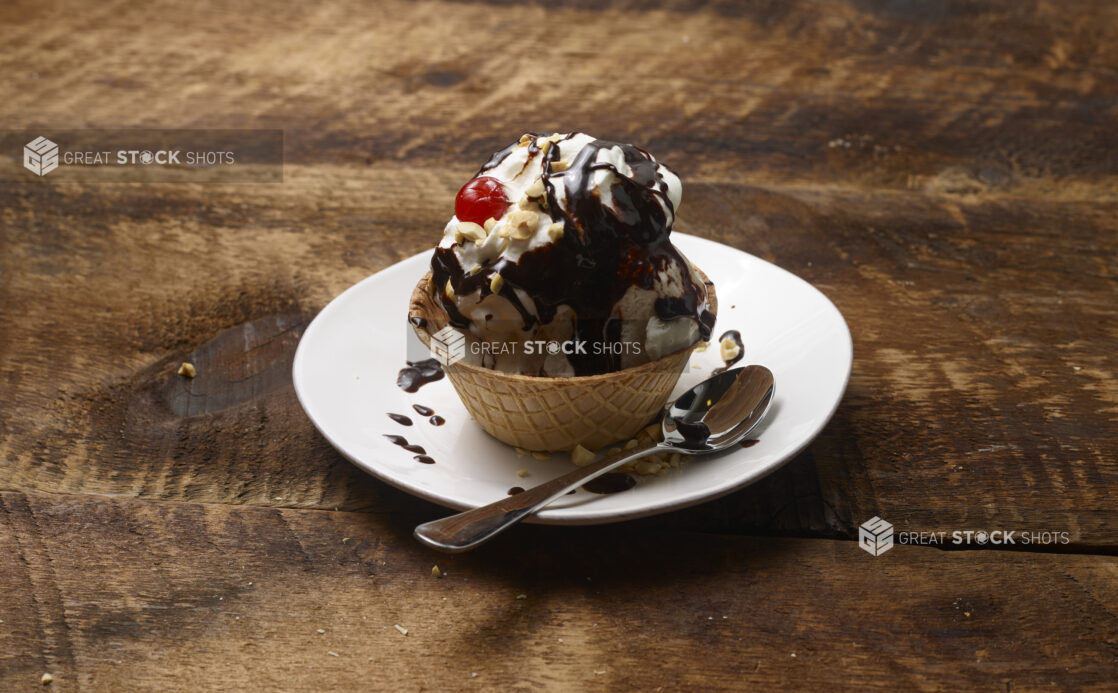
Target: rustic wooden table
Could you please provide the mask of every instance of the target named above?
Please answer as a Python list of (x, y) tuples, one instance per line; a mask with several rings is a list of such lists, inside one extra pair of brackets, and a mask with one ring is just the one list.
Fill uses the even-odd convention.
[[(1115, 385), (1118, 234), (1118, 13), (1105, 3), (886, 1), (563, 3), (513, 8), (495, 2), (243, 3), (9, 3), (0, 9), (0, 128), (283, 128), (286, 144), (285, 180), (277, 185), (75, 183), (48, 176), (2, 181), (0, 200), (0, 690), (33, 690), (49, 672), (54, 690), (672, 690), (727, 689), (1112, 690), (1118, 671), (1118, 389)], [(307, 421), (291, 388), (290, 365), (300, 333), (321, 307), (351, 283), (432, 245), (450, 212), (455, 191), (489, 153), (527, 130), (580, 130), (645, 146), (681, 173), (686, 189), (677, 228), (754, 253), (818, 285), (846, 315), (856, 345), (851, 385), (831, 425), (789, 465), (753, 486), (701, 507), (634, 522), (589, 528), (520, 527), (476, 552), (447, 558), (412, 540), (412, 526), (445, 512), (364, 475), (335, 452)], [(857, 548), (858, 525), (878, 514), (906, 533), (989, 529), (1066, 532), (1067, 544), (898, 546), (875, 558)], [(192, 383), (174, 374), (182, 360), (205, 364)]]

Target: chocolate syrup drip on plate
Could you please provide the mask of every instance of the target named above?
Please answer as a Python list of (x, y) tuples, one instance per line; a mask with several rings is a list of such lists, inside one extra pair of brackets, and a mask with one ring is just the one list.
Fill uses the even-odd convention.
[(507, 495), (511, 496), (517, 494), (522, 493), (526, 490), (523, 488), (518, 486), (514, 486), (508, 490)]
[[(669, 214), (675, 216), (666, 185), (649, 153), (631, 145), (596, 140), (583, 147), (565, 172), (550, 174), (550, 164), (559, 156), (559, 147), (549, 147), (544, 163), (544, 188), (547, 208), (555, 220), (563, 222), (565, 230), (558, 240), (522, 254), (515, 264), (503, 258), (467, 276), (451, 248), (436, 248), (431, 264), (438, 303), (446, 310), (451, 324), (466, 329), (471, 323), (444, 294), (448, 280), (456, 295), (465, 296), (479, 291), (482, 298), (490, 294), (493, 276), (499, 272), (504, 281), (499, 293), (520, 313), (524, 330), (530, 330), (538, 320), (549, 324), (562, 304), (570, 307), (577, 317), (572, 338), (595, 344), (617, 344), (622, 329), (617, 319), (609, 317), (614, 306), (631, 287), (652, 289), (658, 273), (675, 264), (683, 269), (683, 294), (675, 299), (659, 299), (653, 306), (658, 317), (664, 321), (685, 317), (697, 319), (702, 339), (709, 339), (714, 316), (703, 308), (707, 288), (687, 270), (687, 262), (669, 240), (670, 228)], [(622, 349), (593, 349), (567, 356), (576, 376), (610, 372), (620, 369)], [(608, 169), (617, 174), (610, 190), (611, 207), (603, 206), (594, 186), (595, 171)], [(613, 164), (595, 161), (600, 150), (619, 147), (632, 175), (621, 176)], [(494, 168), (519, 145), (514, 144), (494, 155), (478, 174)], [(522, 289), (535, 303), (535, 312), (529, 311), (513, 289)], [(555, 185), (564, 185), (566, 209), (558, 205)]]
[(440, 426), (445, 423), (445, 419), (438, 415), (434, 415), (429, 418), (429, 424), (436, 426)]
[(435, 460), (429, 456), (425, 455), (415, 455), (413, 459), (414, 459), (418, 462), (425, 464), (435, 464)]
[(619, 472), (611, 472), (591, 480), (582, 486), (583, 490), (598, 494), (609, 494), (616, 493), (628, 490), (632, 488), (636, 485), (636, 480), (628, 474)]
[(441, 365), (436, 359), (432, 358), (414, 362), (408, 361), (407, 366), (399, 371), (397, 379), (397, 385), (406, 392), (413, 393), (418, 391), (424, 385), (442, 379), (445, 375)]
[(408, 451), (422, 455), (427, 453), (423, 447), (416, 444), (409, 444), (407, 440), (402, 436), (388, 434), (384, 434), (389, 441), (399, 446)]
[(760, 442), (759, 439), (747, 439), (741, 442), (741, 447), (746, 448), (751, 447), (755, 445)]
[(434, 414), (434, 410), (431, 408), (423, 405), (417, 404), (413, 404), (412, 406), (415, 411), (422, 416), (428, 417)]
[(404, 415), (392, 413), (387, 413), (388, 417), (397, 423), (405, 426), (409, 426), (413, 425), (412, 420), (408, 417)]

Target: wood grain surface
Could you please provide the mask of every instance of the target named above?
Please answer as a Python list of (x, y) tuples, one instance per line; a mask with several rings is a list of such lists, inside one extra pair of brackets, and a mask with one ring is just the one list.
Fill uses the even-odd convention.
[[(1118, 671), (1118, 309), (1118, 8), (1110, 3), (799, 0), (791, 2), (333, 2), (283, 5), (247, 0), (230, 4), (5, 2), (0, 9), (0, 128), (283, 128), (286, 160), (283, 184), (93, 183), (27, 176), (0, 183), (0, 690), (34, 690), (48, 671), (57, 690), (675, 690), (834, 687), (856, 690), (1111, 690)], [(303, 328), (332, 297), (367, 275), (432, 246), (452, 211), (454, 193), (490, 153), (528, 130), (578, 130), (643, 145), (681, 174), (685, 193), (676, 228), (756, 254), (814, 283), (844, 312), (855, 342), (851, 385), (830, 426), (790, 464), (748, 488), (697, 508), (602, 528), (520, 527), (474, 554), (445, 558), (410, 539), (411, 526), (446, 512), (367, 477), (334, 452), (301, 412), (291, 385), (290, 364)], [(1068, 532), (1068, 545), (957, 551), (902, 545), (875, 559), (855, 548), (859, 524), (877, 514), (909, 532), (977, 528)], [(190, 382), (174, 372), (183, 360), (199, 366)]]

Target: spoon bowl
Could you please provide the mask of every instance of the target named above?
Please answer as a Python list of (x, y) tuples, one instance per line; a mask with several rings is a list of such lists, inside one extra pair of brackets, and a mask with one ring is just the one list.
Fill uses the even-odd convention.
[(763, 366), (751, 365), (718, 373), (683, 394), (667, 408), (662, 422), (663, 442), (681, 452), (696, 453), (724, 449), (742, 440), (763, 417), (771, 404), (774, 391), (774, 382), (772, 372)]
[(482, 543), (572, 490), (633, 460), (660, 452), (677, 452), (692, 455), (708, 454), (728, 449), (746, 437), (764, 418), (773, 400), (774, 380), (771, 371), (763, 366), (753, 365), (725, 371), (711, 377), (686, 392), (667, 408), (661, 426), (664, 440), (660, 442), (645, 442), (577, 469), (531, 489), (478, 508), (420, 525), (413, 532), (421, 542), (439, 550), (453, 553), (465, 551)]

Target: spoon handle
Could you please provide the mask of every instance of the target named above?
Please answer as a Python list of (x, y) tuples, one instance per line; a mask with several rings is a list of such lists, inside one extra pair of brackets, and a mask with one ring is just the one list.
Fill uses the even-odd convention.
[(645, 442), (615, 454), (520, 493), (502, 499), (488, 505), (419, 525), (414, 532), (417, 539), (438, 550), (453, 553), (460, 552), (473, 548), (579, 486), (630, 461), (654, 453), (658, 448), (672, 449), (654, 442)]

